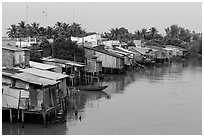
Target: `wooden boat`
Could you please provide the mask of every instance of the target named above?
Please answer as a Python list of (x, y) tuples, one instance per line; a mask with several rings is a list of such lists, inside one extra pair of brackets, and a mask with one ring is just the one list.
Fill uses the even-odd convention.
[(88, 91), (101, 91), (108, 87), (109, 86), (97, 86), (91, 85), (88, 85), (84, 86), (76, 86), (75, 88), (79, 90)]
[(78, 93), (81, 94), (88, 95), (89, 97), (97, 99), (104, 97), (107, 99), (110, 99), (111, 97), (112, 96), (107, 93), (103, 91), (84, 91), (82, 90)]

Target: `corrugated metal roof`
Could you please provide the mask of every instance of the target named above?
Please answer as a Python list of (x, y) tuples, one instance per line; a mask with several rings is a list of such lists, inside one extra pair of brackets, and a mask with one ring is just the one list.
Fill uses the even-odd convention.
[(3, 68), (2, 71), (2, 75), (7, 76), (11, 76), (17, 73), (22, 73), (22, 72), (16, 69), (11, 69)]
[(26, 73), (32, 74), (35, 75), (46, 78), (53, 80), (57, 80), (62, 79), (68, 77), (68, 75), (66, 75), (59, 73), (49, 71), (45, 70), (42, 70), (34, 68), (28, 68), (26, 69), (20, 70)]
[(123, 59), (124, 58), (114, 53), (109, 52), (105, 50), (101, 50), (96, 48), (88, 47), (86, 47), (84, 46), (85, 49), (93, 50), (98, 52), (106, 54), (114, 57)]
[(128, 50), (121, 47), (114, 47), (117, 49), (123, 52), (129, 53), (130, 54), (134, 54), (134, 52)]
[(21, 48), (13, 46), (4, 45), (3, 44), (2, 49), (5, 49), (15, 51), (25, 51), (30, 49), (25, 48)]
[(16, 74), (10, 77), (17, 79), (30, 83), (36, 84), (39, 85), (47, 86), (48, 85), (53, 85), (57, 84), (57, 82), (53, 80), (48, 79), (40, 77), (40, 76), (33, 75), (28, 73), (18, 73), (20, 74)]
[(31, 67), (39, 69), (46, 70), (56, 68), (56, 66), (45, 64), (31, 61), (29, 61)]
[(66, 60), (54, 58), (47, 59), (49, 58), (45, 58), (42, 60), (46, 61), (59, 63), (64, 64), (75, 66), (79, 67), (83, 67), (84, 65), (81, 63), (73, 61)]

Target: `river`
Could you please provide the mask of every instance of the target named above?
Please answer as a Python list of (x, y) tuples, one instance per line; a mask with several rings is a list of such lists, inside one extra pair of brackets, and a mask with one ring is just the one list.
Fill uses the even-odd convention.
[(191, 135), (202, 134), (202, 60), (195, 60), (187, 62), (176, 62), (169, 64), (162, 64), (135, 72), (128, 72), (127, 74), (119, 75), (112, 75), (109, 80), (102, 81), (101, 84), (110, 86), (103, 91), (109, 94), (109, 97), (104, 93), (97, 93), (83, 92), (79, 93), (74, 103), (79, 108), (79, 116), (81, 116), (81, 121), (75, 118), (73, 111), (71, 109), (67, 117), (67, 122), (45, 128), (43, 125), (39, 124), (25, 123), (25, 128), (21, 128), (21, 124), (17, 123), (10, 124), (9, 122), (2, 122), (2, 134), (27, 135), (43, 134), (48, 135), (67, 135), (65, 134), (78, 135)]

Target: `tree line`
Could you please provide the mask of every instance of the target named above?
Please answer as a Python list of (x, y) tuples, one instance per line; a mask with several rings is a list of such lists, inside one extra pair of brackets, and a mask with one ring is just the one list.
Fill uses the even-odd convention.
[[(147, 44), (152, 44), (158, 46), (165, 47), (165, 45), (172, 45), (180, 47), (187, 49), (191, 52), (196, 52), (194, 53), (202, 54), (202, 33), (196, 33), (195, 31), (191, 31), (183, 27), (176, 25), (172, 25), (164, 29), (166, 30), (164, 35), (158, 33), (157, 27), (151, 27), (150, 29), (144, 28), (137, 30), (133, 33), (129, 32), (128, 28), (123, 27), (117, 28), (111, 28), (109, 32), (103, 32), (102, 37), (108, 40), (118, 40), (122, 42), (126, 42), (129, 45), (133, 44), (132, 40), (141, 40)], [(70, 36), (79, 37), (87, 36), (92, 34), (96, 34), (96, 32), (88, 32), (80, 26), (82, 25), (77, 23), (72, 23), (58, 22), (53, 26), (43, 27), (38, 24), (40, 23), (34, 22), (30, 24), (26, 24), (23, 20), (17, 24), (13, 24), (7, 29), (7, 33), (8, 37), (13, 38), (18, 38), (33, 37), (38, 39), (54, 39), (54, 43), (56, 46), (60, 42), (73, 45), (75, 43), (71, 43)], [(56, 57), (65, 58), (69, 58), (73, 60), (75, 57), (70, 51), (70, 55), (73, 55), (72, 57), (62, 57), (62, 53), (61, 56), (57, 53)], [(49, 43), (45, 40), (40, 47), (48, 47)], [(53, 49), (60, 51), (60, 49), (49, 46)], [(71, 49), (75, 46), (69, 46)], [(84, 53), (82, 52), (79, 50), (80, 53)], [(42, 45), (45, 44), (46, 46)]]

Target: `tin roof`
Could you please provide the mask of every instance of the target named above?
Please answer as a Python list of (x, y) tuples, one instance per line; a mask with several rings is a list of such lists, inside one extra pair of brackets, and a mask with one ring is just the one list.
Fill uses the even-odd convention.
[(2, 75), (7, 76), (11, 76), (17, 73), (22, 73), (22, 72), (16, 69), (12, 69), (4, 68), (2, 70)]
[(21, 48), (13, 46), (5, 45), (3, 45), (2, 48), (3, 49), (14, 51), (28, 51), (30, 49), (25, 48)]
[(33, 75), (28, 73), (18, 73), (20, 74), (16, 74), (10, 77), (17, 79), (30, 83), (44, 86), (50, 85), (54, 85), (58, 83), (57, 81), (52, 80), (40, 77), (40, 76)]
[(82, 63), (73, 61), (60, 59), (54, 58), (49, 58), (51, 59), (45, 58), (43, 59), (42, 60), (50, 62), (54, 62), (63, 64), (75, 66), (79, 67), (83, 67), (84, 65)]
[(134, 54), (134, 52), (128, 50), (121, 47), (114, 47), (117, 49), (123, 52), (129, 53), (130, 54)]
[(45, 64), (31, 61), (29, 61), (31, 67), (34, 68), (45, 70), (56, 68), (56, 66)]
[(58, 80), (68, 77), (68, 75), (64, 75), (64, 74), (53, 72), (45, 70), (42, 70), (34, 68), (26, 68), (28, 69), (24, 69), (20, 70), (23, 71), (23, 72), (35, 75), (49, 79), (54, 80)]
[(98, 52), (106, 54), (114, 57), (123, 59), (123, 57), (118, 55), (114, 53), (109, 52), (105, 50), (101, 50), (96, 48), (88, 47), (84, 46), (85, 49), (93, 50)]

